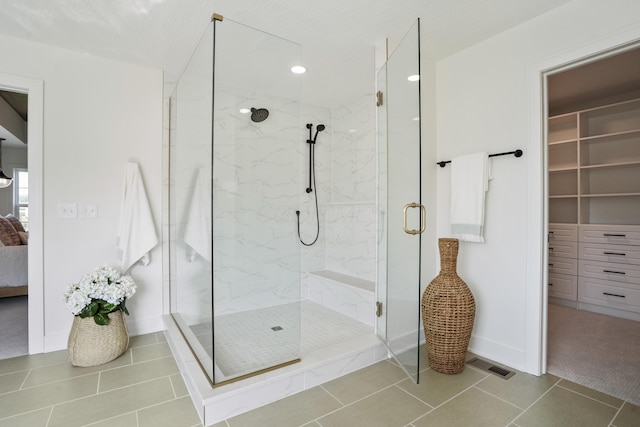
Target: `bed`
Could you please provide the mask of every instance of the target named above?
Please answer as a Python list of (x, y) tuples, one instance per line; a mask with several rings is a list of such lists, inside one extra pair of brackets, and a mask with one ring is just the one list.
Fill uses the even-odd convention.
[(17, 246), (6, 246), (0, 247), (0, 297), (23, 295), (27, 295), (28, 291), (28, 245), (21, 245)]

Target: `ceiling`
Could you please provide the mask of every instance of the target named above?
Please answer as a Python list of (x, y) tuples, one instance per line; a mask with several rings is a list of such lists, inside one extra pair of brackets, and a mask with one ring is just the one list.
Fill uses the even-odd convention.
[(640, 97), (640, 48), (626, 50), (609, 56), (594, 58), (586, 63), (578, 65), (569, 69), (550, 75), (548, 79), (548, 92), (549, 112), (550, 116), (561, 114), (601, 104), (605, 100), (612, 102), (627, 100)]
[(301, 44), (304, 63), (308, 70), (303, 82), (303, 101), (316, 105), (332, 106), (372, 92), (374, 73), (374, 48), (386, 39), (397, 40), (420, 18), (423, 44), (421, 54), (442, 58), (563, 4), (569, 0), (257, 0), (3, 0), (0, 15), (0, 34), (164, 70), (167, 83), (176, 82), (214, 12), (232, 20)]

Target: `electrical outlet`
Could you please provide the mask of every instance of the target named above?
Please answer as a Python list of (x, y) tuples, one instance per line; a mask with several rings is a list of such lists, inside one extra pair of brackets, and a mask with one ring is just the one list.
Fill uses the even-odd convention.
[(89, 203), (91, 204), (80, 204), (79, 209), (79, 217), (82, 218), (89, 219), (93, 219), (97, 218), (98, 214), (98, 209), (97, 204), (93, 203)]
[(57, 212), (58, 218), (71, 219), (77, 218), (77, 203), (58, 203), (57, 208)]

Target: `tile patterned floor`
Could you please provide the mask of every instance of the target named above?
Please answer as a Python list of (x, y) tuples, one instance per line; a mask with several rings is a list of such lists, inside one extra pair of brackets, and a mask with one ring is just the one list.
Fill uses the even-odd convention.
[[(636, 427), (640, 425), (640, 407), (550, 375), (538, 377), (518, 372), (509, 381), (469, 366), (459, 375), (443, 375), (428, 369), (421, 371), (421, 385), (415, 385), (406, 378), (402, 370), (391, 361), (383, 361), (325, 384), (219, 423), (214, 427), (331, 427), (356, 427), (489, 426)], [(94, 368), (77, 368), (70, 365), (65, 351), (0, 360), (0, 427), (110, 426), (115, 427), (193, 427), (201, 425), (162, 333), (156, 333), (132, 338), (130, 350), (113, 362)]]

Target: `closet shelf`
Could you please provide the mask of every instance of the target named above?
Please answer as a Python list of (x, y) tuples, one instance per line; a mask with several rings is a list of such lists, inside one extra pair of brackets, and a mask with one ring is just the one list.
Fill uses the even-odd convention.
[[(596, 141), (600, 139), (605, 139), (613, 137), (624, 136), (631, 136), (640, 135), (640, 129), (631, 130), (619, 132), (606, 133), (602, 134), (587, 136), (581, 136), (580, 139), (581, 141), (586, 142)], [(561, 141), (564, 142), (570, 142), (568, 141)], [(553, 142), (548, 145), (554, 144)]]
[(633, 162), (626, 162), (612, 163), (592, 165), (584, 165), (579, 167), (580, 169), (585, 170), (595, 170), (616, 169), (626, 167), (640, 166), (640, 161), (635, 161)]
[(575, 143), (577, 142), (577, 138), (573, 138), (575, 139), (569, 139), (557, 141), (549, 142), (549, 146), (559, 145), (566, 144)]
[(561, 172), (574, 171), (578, 169), (577, 165), (575, 166), (570, 166), (558, 168), (549, 168), (548, 172), (549, 171), (551, 173)]
[(640, 192), (634, 192), (630, 193), (608, 193), (588, 194), (584, 194), (584, 193), (579, 196), (582, 198), (597, 198), (618, 197), (635, 197), (640, 196)]

